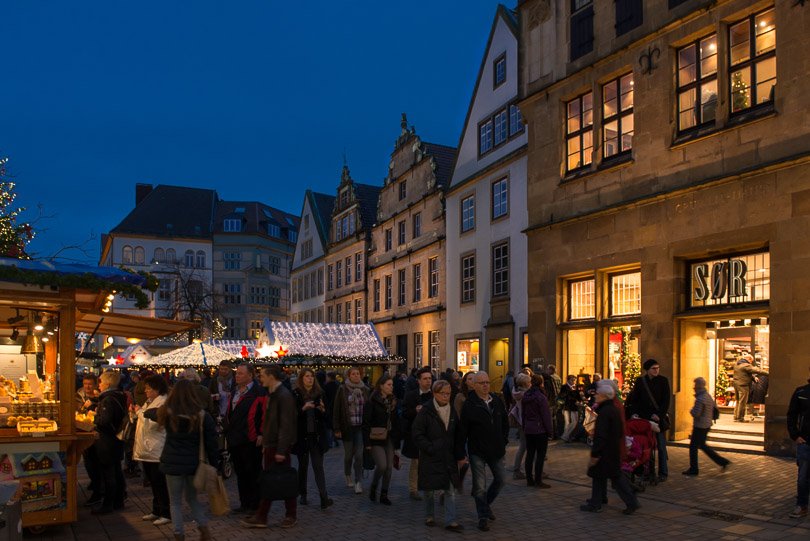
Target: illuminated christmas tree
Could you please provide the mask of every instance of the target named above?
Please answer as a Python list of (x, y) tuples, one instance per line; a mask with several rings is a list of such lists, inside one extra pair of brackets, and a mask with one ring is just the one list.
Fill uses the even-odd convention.
[(16, 195), (14, 191), (15, 184), (6, 180), (6, 168), (7, 158), (0, 158), (0, 256), (10, 257), (22, 259), (31, 259), (26, 252), (26, 247), (35, 236), (34, 232), (30, 224), (25, 222), (18, 222), (19, 214), (26, 209), (22, 207), (17, 207), (13, 205)]
[(732, 111), (739, 111), (750, 107), (750, 97), (749, 90), (750, 86), (743, 79), (743, 71), (737, 71), (732, 74), (731, 88), (732, 104)]

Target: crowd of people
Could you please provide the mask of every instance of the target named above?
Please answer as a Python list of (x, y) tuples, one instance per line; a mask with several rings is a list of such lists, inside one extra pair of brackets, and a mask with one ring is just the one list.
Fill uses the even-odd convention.
[[(122, 377), (123, 372), (109, 370), (99, 376), (85, 373), (75, 399), (78, 411), (95, 410), (96, 441), (82, 456), (90, 481), (87, 503), (95, 514), (112, 513), (125, 507), (127, 477), (141, 476), (152, 492), (152, 509), (142, 518), (158, 525), (173, 524), (175, 539), (184, 540), (182, 501), (188, 503), (202, 540), (211, 539), (207, 517), (192, 481), (201, 459), (224, 470), (224, 459), (233, 464), (239, 500), (232, 512), (245, 514), (240, 523), (247, 528), (266, 528), (272, 501), (262, 488), (262, 473), (276, 466), (297, 465), (298, 496), (284, 497), (283, 529), (296, 526), (298, 505), (309, 505), (308, 476), (311, 467), (322, 511), (334, 504), (327, 490), (324, 453), (342, 444), (346, 487), (382, 505), (394, 505), (389, 489), (393, 471), (400, 468), (400, 454), (409, 459), (408, 490), (410, 499), (424, 501), (426, 527), (438, 525), (436, 502), (444, 508), (443, 525), (450, 533), (463, 531), (454, 505), (469, 472), (479, 531), (488, 531), (495, 517), (493, 505), (505, 483), (504, 457), (511, 427), (516, 429), (519, 444), (513, 465), (513, 477), (536, 489), (551, 489), (544, 471), (550, 440), (585, 441), (591, 446), (588, 474), (592, 479), (592, 495), (579, 509), (598, 513), (607, 501), (608, 479), (625, 505), (624, 514), (633, 514), (640, 506), (623, 464), (628, 453), (626, 424), (642, 420), (654, 428), (657, 463), (655, 482), (666, 481), (669, 473), (665, 432), (669, 427), (670, 386), (657, 361), (650, 359), (623, 400), (616, 381), (595, 375), (586, 382), (572, 375), (563, 382), (552, 365), (536, 373), (526, 366), (517, 375), (507, 375), (500, 393), (493, 392), (487, 372), (459, 374), (451, 369), (437, 376), (427, 367), (381, 376), (370, 389), (359, 368), (351, 367), (343, 374), (317, 372), (307, 367), (289, 375), (279, 365), (257, 366), (223, 361), (214, 373), (201, 375), (191, 368), (174, 375), (143, 372)], [(724, 471), (731, 463), (706, 445), (706, 437), (717, 410), (702, 378), (696, 378), (689, 468), (683, 475), (699, 475), (697, 450), (702, 450)], [(794, 516), (806, 516), (810, 469), (807, 453), (810, 385), (797, 390), (788, 416), (792, 436), (799, 446), (799, 495)], [(363, 486), (363, 469), (373, 470), (369, 486)]]

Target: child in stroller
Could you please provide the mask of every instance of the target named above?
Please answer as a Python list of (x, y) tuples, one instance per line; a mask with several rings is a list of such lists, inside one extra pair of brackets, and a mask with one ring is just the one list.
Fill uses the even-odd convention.
[(634, 489), (638, 492), (644, 491), (647, 485), (657, 485), (657, 479), (655, 469), (655, 456), (657, 445), (655, 433), (660, 430), (656, 423), (635, 416), (626, 421), (626, 430), (625, 439), (627, 446), (627, 451), (621, 466), (623, 472), (629, 479)]

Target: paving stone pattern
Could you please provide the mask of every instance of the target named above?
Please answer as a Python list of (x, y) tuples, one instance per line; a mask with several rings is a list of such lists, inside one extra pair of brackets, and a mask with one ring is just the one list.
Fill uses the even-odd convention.
[[(551, 442), (546, 469), (552, 489), (540, 490), (526, 487), (524, 482), (510, 479), (492, 509), (497, 517), (486, 534), (477, 530), (469, 477), (465, 484), (465, 493), (457, 497), (458, 517), (467, 530), (461, 534), (446, 532), (440, 527), (424, 527), (424, 503), (409, 500), (407, 490), (407, 460), (403, 460), (403, 469), (394, 473), (390, 495), (394, 506), (388, 507), (370, 502), (366, 494), (356, 496), (342, 481), (342, 448), (330, 450), (326, 457), (328, 490), (335, 503), (329, 510), (320, 511), (314, 481), (310, 474), (310, 505), (298, 507), (298, 524), (292, 529), (282, 529), (277, 525), (283, 517), (283, 502), (273, 503), (268, 530), (248, 530), (238, 525), (239, 515), (212, 519), (209, 526), (216, 541), (263, 539), (390, 541), (422, 539), (465, 539), (510, 540), (551, 535), (558, 541), (594, 539), (594, 529), (600, 530), (600, 539), (694, 539), (807, 541), (810, 537), (810, 518), (802, 521), (786, 518), (794, 506), (796, 466), (790, 459), (730, 453), (725, 454), (733, 463), (729, 472), (722, 474), (705, 456), (701, 456), (701, 475), (692, 479), (679, 475), (688, 465), (688, 449), (670, 448), (670, 479), (664, 483), (649, 488), (638, 496), (642, 507), (633, 517), (620, 514), (623, 505), (614, 492), (609, 493), (610, 503), (601, 514), (583, 514), (578, 508), (590, 494), (590, 480), (584, 473), (589, 449), (585, 445)], [(81, 507), (78, 523), (52, 528), (40, 535), (26, 535), (26, 539), (49, 541), (117, 541), (173, 539), (171, 526), (156, 527), (140, 518), (150, 510), (151, 492), (136, 479), (129, 481), (127, 506), (122, 512), (97, 518)], [(186, 539), (195, 541), (199, 536), (186, 509)], [(234, 478), (227, 481), (233, 504), (238, 503)], [(511, 466), (515, 450), (514, 441), (507, 453), (507, 467)], [(441, 524), (442, 511), (437, 510), (437, 521)], [(82, 486), (88, 481), (81, 477)]]

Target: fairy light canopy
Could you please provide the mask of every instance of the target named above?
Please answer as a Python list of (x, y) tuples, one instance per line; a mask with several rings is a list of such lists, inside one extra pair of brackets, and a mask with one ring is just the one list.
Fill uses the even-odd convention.
[(153, 357), (143, 364), (147, 364), (151, 367), (156, 367), (160, 366), (169, 367), (179, 367), (186, 366), (190, 367), (209, 366), (217, 366), (222, 360), (232, 360), (234, 356), (229, 352), (216, 347), (202, 343), (194, 343), (184, 347)]

